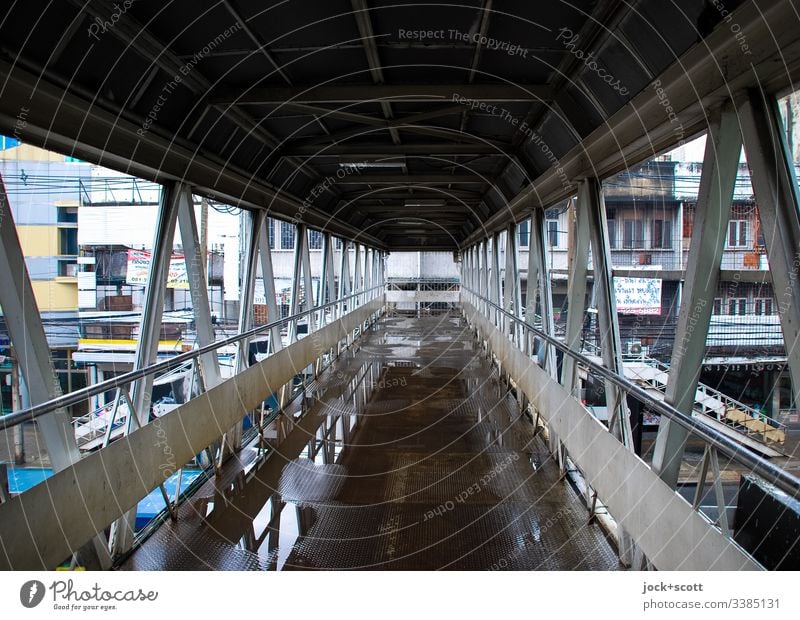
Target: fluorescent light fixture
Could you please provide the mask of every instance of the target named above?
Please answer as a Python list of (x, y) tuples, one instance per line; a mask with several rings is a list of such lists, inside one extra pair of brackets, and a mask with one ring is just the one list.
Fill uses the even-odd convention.
[(405, 168), (405, 163), (401, 161), (396, 162), (343, 162), (339, 164), (339, 167), (345, 169), (380, 169), (397, 168), (401, 169)]
[(446, 201), (442, 199), (411, 199), (405, 201), (404, 204), (405, 207), (436, 207), (445, 206)]

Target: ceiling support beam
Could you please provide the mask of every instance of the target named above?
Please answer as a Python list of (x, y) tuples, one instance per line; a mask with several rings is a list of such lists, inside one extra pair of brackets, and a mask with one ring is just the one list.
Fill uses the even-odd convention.
[[(790, 5), (776, 0), (768, 0), (757, 5), (749, 1), (732, 13), (752, 49), (752, 55), (746, 57), (740, 53), (738, 40), (723, 28), (716, 29), (700, 43), (691, 48), (659, 75), (657, 87), (668, 93), (678, 124), (671, 122), (653, 84), (644, 89), (578, 145), (559, 157), (560, 168), (549, 168), (509, 202), (508, 208), (487, 220), (483, 229), (472, 233), (465, 243), (470, 244), (491, 231), (502, 230), (509, 217), (518, 220), (526, 216), (530, 208), (546, 208), (575, 194), (577, 180), (593, 176), (604, 178), (637, 164), (697, 135), (708, 128), (707, 111), (715, 108), (730, 98), (731, 94), (761, 85), (769, 92), (776, 92), (797, 82), (800, 72), (800, 45), (793, 25), (797, 18)], [(722, 72), (720, 61), (729, 58)], [(780, 50), (780, 62), (776, 62), (776, 50)]]
[(241, 90), (226, 88), (212, 94), (211, 102), (217, 106), (257, 104), (279, 105), (285, 102), (300, 103), (354, 103), (359, 104), (379, 101), (429, 103), (454, 100), (454, 96), (474, 101), (507, 103), (526, 102), (546, 102), (553, 98), (549, 87), (538, 84), (491, 83), (487, 84), (373, 84), (301, 85), (293, 87), (263, 87)]

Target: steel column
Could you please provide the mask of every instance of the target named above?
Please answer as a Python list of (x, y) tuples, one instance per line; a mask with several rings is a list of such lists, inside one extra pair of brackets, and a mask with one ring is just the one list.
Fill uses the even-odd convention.
[[(354, 266), (354, 272), (353, 293), (360, 293), (363, 291), (362, 277), (361, 244), (356, 242), (354, 254), (355, 261)], [(359, 294), (354, 299), (353, 307), (355, 308), (361, 305), (362, 301), (362, 296)]]
[[(480, 273), (480, 285), (479, 290), (480, 296), (484, 299), (489, 299), (489, 278), (488, 255), (488, 238), (482, 240), (480, 243), (481, 262)], [(487, 304), (484, 300), (479, 307), (483, 315), (489, 318), (490, 316), (488, 302)]]
[(780, 316), (795, 402), (800, 396), (800, 286), (798, 282), (798, 272), (800, 268), (800, 205), (793, 161), (786, 142), (785, 132), (774, 98), (760, 91), (750, 91), (736, 104), (748, 163), (752, 172), (752, 182), (769, 260), (773, 288)]
[[(501, 284), (499, 252), (500, 238), (499, 232), (492, 237), (492, 256), (490, 288), (490, 300), (497, 306), (501, 306)], [(496, 309), (493, 309), (493, 324), (502, 331), (503, 317)]]
[[(581, 182), (578, 201), (578, 219), (585, 217), (590, 222), (594, 283), (594, 295), (599, 321), (601, 353), (604, 365), (619, 375), (624, 376), (620, 335), (617, 312), (605, 205), (600, 181), (594, 177)], [(606, 402), (609, 419), (609, 429), (625, 446), (630, 447), (632, 435), (630, 425), (629, 414), (624, 395), (619, 388), (606, 381), (605, 390)]]
[[(268, 225), (267, 219), (265, 218), (259, 230), (259, 253), (263, 285), (268, 314), (266, 319), (270, 322), (277, 321), (280, 317), (280, 311), (277, 304), (276, 298), (275, 283), (271, 247), (270, 249), (267, 229)], [(276, 325), (270, 331), (270, 352), (274, 353), (283, 349), (282, 344), (280, 331), (280, 327)]]
[[(301, 236), (298, 227), (298, 241), (302, 240), (302, 260), (303, 278), (304, 300), (304, 310), (310, 311), (314, 307), (313, 281), (311, 269), (310, 254), (309, 231), (305, 226)], [(316, 330), (316, 320), (313, 312), (307, 315), (307, 328), (309, 334)]]
[[(732, 109), (726, 108), (709, 125), (704, 158), (681, 305), (671, 362), (665, 401), (683, 413), (690, 414), (694, 406), (697, 385), (704, 356), (707, 333), (720, 276), (720, 267), (726, 236), (741, 147), (737, 116)], [(672, 488), (676, 488), (684, 447), (689, 433), (674, 422), (661, 418), (652, 461), (652, 469)]]
[[(21, 375), (25, 380), (31, 405), (44, 402), (61, 395), (61, 387), (52, 364), (49, 347), (43, 326), (3, 181), (0, 176), (0, 263), (0, 303)], [(41, 417), (38, 421), (54, 471), (60, 471), (80, 459), (69, 412), (62, 409)]]
[[(518, 262), (517, 225), (513, 223), (507, 227), (505, 253), (505, 273), (503, 287), (503, 309), (521, 319), (521, 304), (520, 300), (521, 292)], [(520, 345), (519, 337), (521, 333), (517, 323), (507, 320), (504, 332), (512, 337), (513, 341)]]
[[(139, 335), (133, 368), (135, 370), (151, 365), (156, 362), (163, 314), (164, 297), (176, 226), (178, 208), (182, 186), (178, 183), (162, 186), (158, 218), (156, 224), (148, 278), (140, 323)], [(130, 434), (134, 428), (134, 415), (139, 428), (149, 423), (152, 392), (153, 376), (149, 375), (133, 383), (130, 393), (133, 412), (127, 417), (126, 434)], [(111, 554), (116, 555), (127, 552), (131, 547), (133, 542), (136, 507), (135, 507), (113, 524), (111, 531)]]
[[(569, 211), (569, 216), (572, 220), (572, 225), (570, 230), (571, 260), (568, 285), (567, 308), (566, 344), (573, 351), (580, 353), (582, 346), (582, 332), (586, 307), (586, 297), (588, 274), (588, 266), (590, 235), (590, 223), (587, 218), (576, 217), (575, 203)], [(562, 367), (562, 385), (574, 396), (578, 380), (576, 363), (573, 358), (565, 355)]]
[[(553, 336), (555, 332), (552, 305), (552, 284), (546, 258), (545, 231), (546, 222), (543, 209), (534, 208), (531, 215), (529, 250), (527, 307), (525, 317), (527, 324), (535, 324), (536, 296), (538, 290), (539, 305), (542, 321), (542, 330), (548, 335)], [(553, 378), (557, 380), (557, 361), (555, 348), (543, 341), (538, 350), (539, 365), (546, 370)]]
[[(208, 293), (206, 269), (208, 261), (206, 251), (201, 245), (198, 233), (195, 214), (190, 189), (182, 186), (179, 191), (178, 222), (188, 278), (193, 313), (196, 329), (198, 346), (204, 346), (213, 343), (215, 338)], [(200, 366), (203, 376), (203, 383), (206, 390), (222, 382), (217, 355), (212, 352), (200, 356)]]
[[(303, 256), (302, 241), (305, 236), (305, 227), (302, 223), (298, 223), (295, 227), (295, 246), (291, 292), (291, 296), (290, 315), (295, 315), (301, 312), (300, 295)], [(298, 332), (297, 320), (292, 320), (288, 328), (289, 334), (289, 343), (291, 344), (297, 341), (297, 330)]]

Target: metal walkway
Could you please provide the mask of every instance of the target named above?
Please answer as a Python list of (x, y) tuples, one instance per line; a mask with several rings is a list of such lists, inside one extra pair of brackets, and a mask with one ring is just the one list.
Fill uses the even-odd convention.
[[(367, 402), (344, 414), (341, 419), (356, 418), (349, 438), (331, 447), (338, 458), (309, 460), (277, 451), (267, 460), (281, 462), (282, 474), (278, 487), (285, 503), (280, 517), (263, 519), (264, 507), (250, 515), (253, 537), (243, 536), (244, 544), (232, 545), (216, 536), (220, 532), (201, 517), (206, 513), (204, 501), (184, 504), (179, 522), (166, 524), (126, 561), (122, 569), (194, 569), (198, 568), (287, 569), (618, 569), (618, 557), (598, 524), (588, 524), (587, 510), (576, 492), (563, 480), (542, 439), (534, 437), (532, 425), (483, 356), (462, 318), (454, 313), (420, 318), (384, 318), (360, 342), (361, 346), (327, 371), (328, 381), (336, 390), (368, 365), (378, 370), (365, 378)], [(278, 543), (270, 545), (258, 529), (271, 531)], [(314, 388), (315, 396), (327, 400), (325, 383)], [(236, 490), (247, 496), (258, 477)], [(199, 495), (213, 497), (213, 481)], [(338, 413), (328, 408), (325, 415), (335, 419)], [(313, 405), (306, 415), (315, 415)]]

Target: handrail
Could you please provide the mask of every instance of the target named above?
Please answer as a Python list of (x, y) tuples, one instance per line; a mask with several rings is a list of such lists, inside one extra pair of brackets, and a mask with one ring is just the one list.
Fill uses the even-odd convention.
[(0, 430), (6, 430), (24, 422), (32, 420), (51, 411), (72, 405), (111, 389), (117, 389), (134, 381), (164, 370), (169, 370), (187, 361), (193, 360), (220, 347), (229, 345), (306, 316), (340, 304), (354, 298), (360, 298), (373, 291), (386, 288), (382, 283), (368, 289), (360, 290), (345, 297), (243, 332), (178, 355), (144, 368), (138, 369), (93, 385), (71, 392), (0, 418)]
[(570, 349), (566, 344), (534, 327), (468, 287), (464, 286), (465, 290), (500, 313), (555, 347), (647, 405), (651, 410), (666, 417), (739, 463), (745, 466), (792, 497), (800, 497), (800, 479), (751, 452), (717, 430), (698, 421), (694, 418), (681, 412), (665, 402), (655, 399), (639, 386), (602, 365), (598, 364), (583, 354)]

